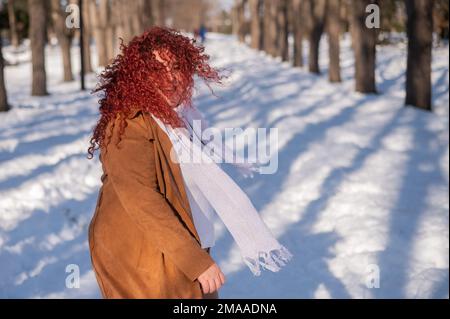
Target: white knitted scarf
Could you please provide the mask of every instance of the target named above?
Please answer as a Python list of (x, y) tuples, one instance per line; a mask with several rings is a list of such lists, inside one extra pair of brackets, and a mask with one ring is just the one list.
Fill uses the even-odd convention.
[[(171, 125), (167, 125), (153, 115), (153, 117), (158, 124), (169, 137), (173, 145), (173, 151), (177, 154), (175, 159), (179, 162), (191, 208), (201, 213), (193, 219), (197, 229), (201, 230), (199, 234), (203, 247), (214, 246), (214, 228), (212, 223), (213, 211), (215, 211), (229, 231), (240, 250), (241, 255), (245, 263), (256, 277), (261, 274), (261, 267), (274, 272), (279, 271), (293, 256), (288, 249), (278, 242), (259, 215), (249, 198), (244, 192), (216, 163), (211, 156), (195, 143), (193, 143), (193, 134), (197, 134), (191, 129), (174, 129)], [(182, 119), (188, 124), (192, 124), (192, 120), (201, 120), (203, 124), (207, 122), (195, 108), (178, 107), (177, 111)], [(198, 158), (209, 155), (210, 161), (198, 163), (182, 159), (186, 154), (193, 154), (194, 158)], [(234, 164), (242, 171), (255, 171), (251, 165)]]

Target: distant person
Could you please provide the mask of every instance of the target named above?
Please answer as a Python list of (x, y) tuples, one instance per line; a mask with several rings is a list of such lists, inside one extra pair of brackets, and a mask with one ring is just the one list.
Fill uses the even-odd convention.
[(206, 39), (207, 28), (206, 28), (204, 24), (201, 24), (200, 28), (199, 29), (199, 34), (201, 41), (201, 43), (204, 43)]

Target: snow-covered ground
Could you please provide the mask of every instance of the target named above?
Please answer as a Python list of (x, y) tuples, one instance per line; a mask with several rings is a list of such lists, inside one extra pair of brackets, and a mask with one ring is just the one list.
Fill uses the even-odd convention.
[[(228, 278), (220, 293), (221, 298), (449, 298), (449, 128), (448, 124), (449, 100), (448, 46), (433, 50), (433, 91), (434, 114), (403, 106), (406, 58), (405, 44), (378, 47), (377, 79), (380, 95), (362, 95), (353, 92), (353, 60), (348, 37), (342, 43), (343, 84), (329, 84), (326, 77), (327, 55), (326, 39), (323, 43), (321, 63), (325, 74), (316, 76), (252, 50), (228, 36), (210, 33), (207, 48), (215, 65), (232, 71), (226, 86), (215, 88), (220, 98), (213, 97), (203, 84), (199, 88), (195, 101), (211, 124), (218, 127), (277, 127), (279, 137), (279, 167), (276, 174), (244, 179), (226, 165), (227, 170), (248, 194), (275, 235), (294, 255), (294, 259), (278, 273), (264, 271), (260, 277), (254, 277), (241, 260), (237, 248), (221, 222), (216, 220), (218, 239), (211, 252)], [(88, 161), (86, 154), (90, 133), (97, 120), (98, 110), (95, 96), (78, 90), (78, 83), (62, 83), (59, 49), (47, 48), (47, 62), (50, 97), (29, 97), (31, 67), (25, 52), (15, 59), (20, 64), (6, 67), (7, 90), (13, 110), (0, 116), (0, 297), (39, 298), (99, 298), (100, 294), (91, 267), (87, 239), (87, 228), (95, 207), (102, 169), (97, 158)], [(71, 264), (79, 265), (81, 278), (80, 288), (66, 288), (66, 267)], [(87, 80), (89, 89), (95, 86), (95, 75), (90, 75)], [(5, 56), (12, 59), (10, 48), (5, 48)], [(76, 47), (74, 69), (78, 69)], [(376, 284), (379, 272), (379, 288), (369, 288)]]

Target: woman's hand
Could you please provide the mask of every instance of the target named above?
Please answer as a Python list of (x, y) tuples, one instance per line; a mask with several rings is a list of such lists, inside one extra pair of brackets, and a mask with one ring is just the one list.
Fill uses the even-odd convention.
[(198, 277), (199, 282), (200, 282), (203, 293), (212, 293), (219, 289), (225, 282), (225, 277), (218, 265), (215, 262), (214, 264), (210, 266), (207, 270)]

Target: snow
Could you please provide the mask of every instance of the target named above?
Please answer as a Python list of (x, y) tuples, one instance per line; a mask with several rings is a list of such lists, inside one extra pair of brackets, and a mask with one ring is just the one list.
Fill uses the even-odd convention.
[[(433, 114), (403, 106), (406, 60), (406, 49), (403, 43), (377, 47), (377, 75), (378, 95), (364, 95), (353, 92), (353, 59), (348, 35), (342, 41), (342, 84), (330, 84), (327, 80), (327, 41), (323, 39), (320, 63), (324, 74), (317, 76), (239, 44), (232, 36), (209, 34), (207, 49), (215, 66), (226, 68), (230, 73), (226, 86), (214, 88), (220, 98), (213, 97), (204, 85), (200, 85), (196, 97), (196, 103), (211, 124), (222, 129), (229, 127), (277, 127), (279, 140), (278, 171), (272, 175), (259, 175), (246, 180), (229, 166), (223, 166), (246, 192), (274, 234), (294, 254), (294, 259), (278, 273), (264, 271), (260, 277), (254, 277), (242, 261), (237, 248), (221, 222), (215, 221), (217, 240), (211, 252), (226, 276), (227, 282), (220, 290), (220, 298), (448, 298), (449, 238), (449, 102), (448, 45), (433, 49)], [(7, 46), (3, 55), (18, 64), (6, 67), (7, 90), (14, 109), (0, 117), (0, 298), (101, 298), (91, 266), (87, 238), (87, 228), (95, 207), (102, 169), (97, 156), (92, 160), (86, 159), (89, 137), (98, 117), (98, 104), (95, 96), (79, 91), (79, 82), (63, 83), (59, 48), (47, 47), (48, 86), (51, 96), (30, 98), (31, 67), (26, 49), (17, 56)], [(66, 288), (66, 266), (79, 265), (81, 279), (79, 288)], [(95, 74), (87, 77), (87, 85), (91, 90), (96, 84)], [(78, 49), (73, 47), (74, 69), (78, 70)]]

